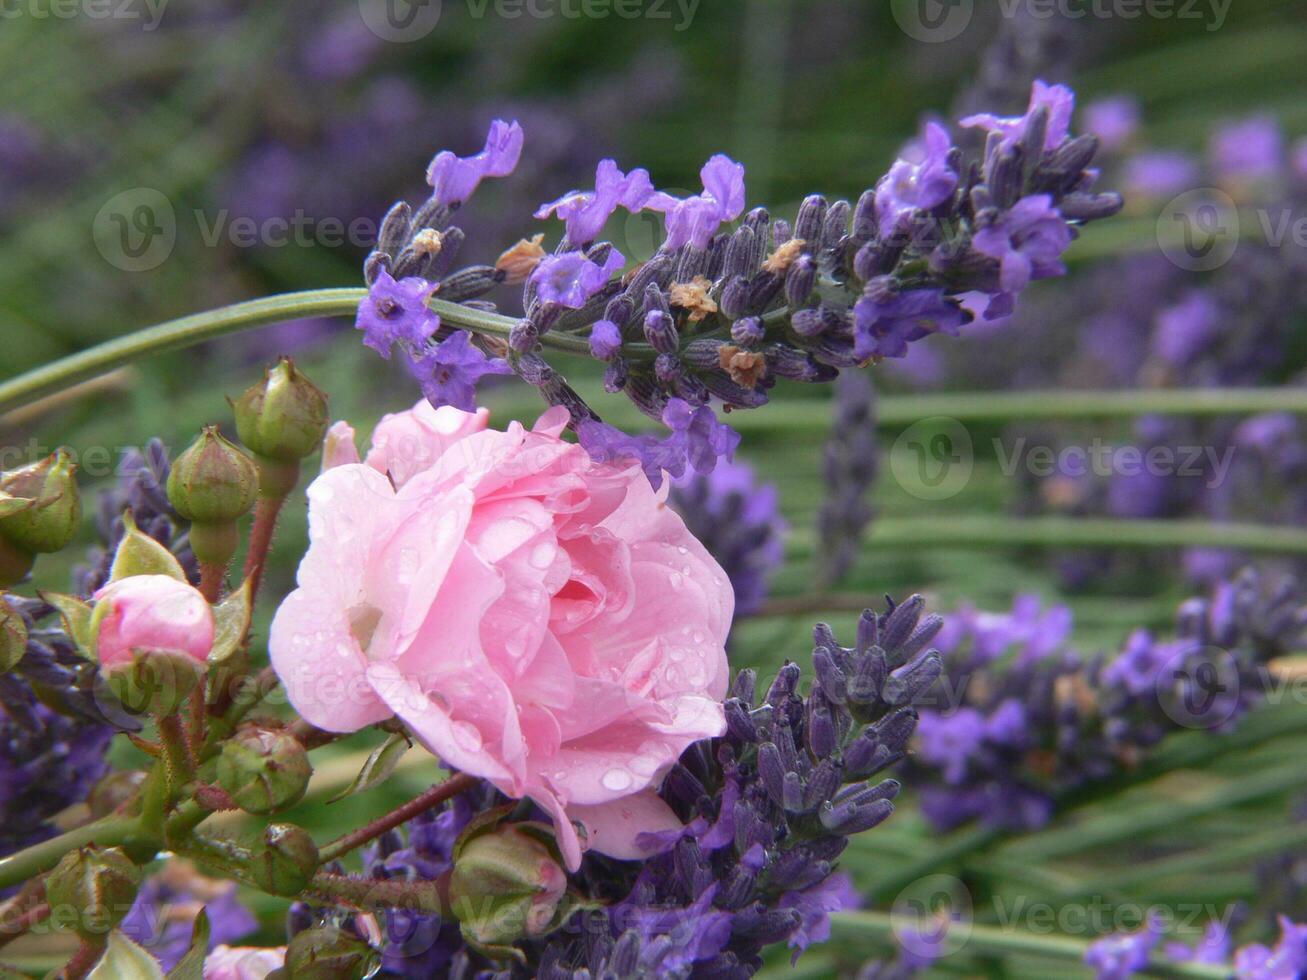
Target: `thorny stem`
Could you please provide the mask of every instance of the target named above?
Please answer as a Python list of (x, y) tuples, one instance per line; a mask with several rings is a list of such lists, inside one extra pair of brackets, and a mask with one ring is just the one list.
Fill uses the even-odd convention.
[(385, 815), (351, 832), (324, 846), (320, 852), (321, 861), (326, 864), (370, 842), (418, 815), (475, 786), (477, 779), (466, 774), (458, 773), (432, 787), (420, 795)]
[(309, 897), (334, 905), (339, 905), (363, 911), (377, 911), (396, 908), (420, 914), (445, 916), (450, 912), (446, 883), (440, 879), (430, 881), (378, 880), (361, 879), (327, 872), (318, 872), (304, 893)]
[(244, 577), (250, 584), (250, 600), (252, 604), (256, 599), (271, 548), (279, 515), (286, 499), (285, 495), (260, 496), (255, 511), (255, 517), (243, 573)]
[(68, 962), (58, 976), (62, 980), (83, 980), (89, 973), (104, 953), (105, 943), (104, 937), (95, 940), (83, 939), (74, 955)]

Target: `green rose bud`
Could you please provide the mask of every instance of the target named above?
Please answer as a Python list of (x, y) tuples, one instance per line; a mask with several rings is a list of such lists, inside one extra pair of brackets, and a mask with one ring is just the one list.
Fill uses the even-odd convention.
[(504, 824), (495, 830), (470, 838), (456, 852), (450, 887), (451, 910), (459, 920), (465, 938), (481, 947), (508, 946), (523, 938), (543, 934), (551, 928), (566, 890), (566, 876), (550, 850), (541, 840), (511, 824)]
[(30, 555), (60, 551), (71, 542), (77, 531), (81, 516), (80, 496), (75, 477), (76, 468), (66, 450), (61, 449), (48, 458), (9, 473), (0, 478), (0, 534), (16, 551)]
[(251, 813), (267, 814), (292, 806), (302, 798), (307, 788), (312, 771), (307, 752), (297, 739), (284, 732), (252, 727), (243, 729), (233, 738), (225, 743), (217, 763), (217, 782), (228, 794), (238, 807)]
[(61, 925), (70, 925), (84, 939), (102, 939), (124, 918), (134, 902), (141, 879), (141, 872), (122, 851), (116, 848), (100, 849), (91, 846), (67, 853), (46, 879), (46, 896), (52, 911), (52, 920)]
[(380, 965), (377, 953), (363, 941), (338, 929), (327, 926), (318, 926), (298, 933), (289, 943), (284, 969), (286, 980), (355, 980), (369, 976)]
[(326, 396), (285, 357), (266, 374), (263, 382), (248, 389), (234, 405), (238, 433), (246, 446), (257, 455), (281, 462), (297, 462), (311, 455), (321, 447), (329, 422)]
[(257, 467), (247, 453), (222, 436), (217, 426), (206, 426), (196, 440), (175, 462), (170, 470), (167, 486), (169, 500), (174, 508), (183, 518), (196, 523), (224, 523), (237, 520), (251, 510), (257, 497), (258, 483)]
[(269, 894), (286, 897), (298, 895), (309, 883), (320, 864), (317, 847), (307, 832), (293, 825), (275, 824), (268, 827), (253, 850), (251, 865), (252, 874), (256, 884)]
[(25, 654), (28, 636), (27, 625), (22, 617), (0, 594), (0, 674), (6, 673), (15, 667)]

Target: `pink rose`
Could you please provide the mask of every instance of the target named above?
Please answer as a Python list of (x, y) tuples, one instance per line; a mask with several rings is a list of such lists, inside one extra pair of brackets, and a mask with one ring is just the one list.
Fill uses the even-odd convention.
[(283, 966), (285, 961), (286, 947), (268, 948), (246, 947), (234, 947), (219, 945), (206, 956), (203, 971), (204, 980), (262, 980), (275, 970)]
[(530, 797), (553, 817), (569, 869), (579, 866), (581, 847), (572, 819), (593, 830), (588, 844), (612, 855), (638, 857), (637, 834), (677, 826), (671, 811), (650, 791), (691, 742), (723, 733), (728, 669), (724, 646), (733, 611), (733, 592), (726, 576), (636, 465), (597, 464), (581, 448), (560, 438), (568, 415), (551, 408), (530, 432), (513, 422), (506, 433), (485, 428), (487, 416), (422, 405), (382, 421), (365, 462), (330, 468), (308, 488), (311, 545), (299, 569), (298, 587), (279, 608), (270, 635), (271, 660), (299, 714), (321, 728), (346, 733), (397, 715), (447, 765), (488, 780), (512, 798)]
[(134, 651), (181, 653), (203, 663), (213, 646), (215, 626), (211, 607), (200, 592), (186, 583), (165, 575), (143, 575), (124, 578), (106, 585), (95, 594), (96, 649), (101, 666), (108, 667), (132, 663)]

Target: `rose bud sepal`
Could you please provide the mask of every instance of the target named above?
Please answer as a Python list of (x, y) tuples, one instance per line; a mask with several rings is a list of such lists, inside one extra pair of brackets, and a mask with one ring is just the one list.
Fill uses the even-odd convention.
[(28, 636), (28, 630), (26, 622), (16, 609), (12, 606), (0, 594), (0, 675), (9, 672), (21, 661), (26, 651)]
[(317, 926), (300, 932), (290, 940), (287, 950), (285, 964), (281, 971), (284, 980), (336, 980), (347, 977), (364, 977), (372, 975), (379, 963), (379, 956), (366, 942), (339, 929), (328, 926)]
[(88, 846), (66, 854), (46, 878), (46, 899), (51, 908), (58, 911), (60, 924), (68, 923), (84, 940), (101, 941), (124, 918), (133, 905), (141, 880), (141, 872), (122, 850), (115, 848), (104, 849)]
[(312, 771), (307, 752), (299, 741), (288, 733), (260, 727), (251, 726), (242, 729), (224, 744), (216, 766), (217, 783), (230, 797), (237, 807), (253, 814), (268, 814), (291, 807), (302, 798), (307, 788)]
[(80, 496), (75, 477), (75, 467), (67, 450), (61, 449), (45, 459), (0, 476), (0, 534), (16, 551), (29, 555), (58, 552), (70, 544), (77, 531), (81, 516)]

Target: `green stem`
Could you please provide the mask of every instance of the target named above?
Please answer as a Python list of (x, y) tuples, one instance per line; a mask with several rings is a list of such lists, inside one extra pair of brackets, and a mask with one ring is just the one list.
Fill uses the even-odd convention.
[(1241, 551), (1307, 555), (1307, 530), (1289, 526), (1174, 520), (1126, 520), (1058, 517), (1010, 518), (991, 516), (936, 516), (925, 518), (894, 518), (877, 521), (868, 532), (869, 547), (958, 548), (1009, 546), (1112, 548), (1206, 547)]
[(432, 881), (370, 880), (323, 872), (318, 872), (304, 893), (306, 897), (319, 900), (329, 904), (370, 911), (399, 908), (421, 914), (448, 915), (449, 909), (444, 884), (440, 879)]
[(192, 757), (188, 734), (178, 714), (158, 716), (157, 725), (167, 764), (168, 794), (171, 800), (180, 799), (183, 786), (195, 779), (195, 763)]
[[(1038, 935), (1006, 928), (976, 924), (959, 924), (957, 939), (963, 952), (984, 956), (1034, 956), (1082, 965), (1090, 942), (1066, 936)], [(895, 944), (896, 930), (911, 924), (886, 913), (857, 912), (853, 913), (837, 913), (831, 916), (832, 938), (835, 942), (866, 940), (882, 943)], [(1142, 976), (1223, 980), (1229, 976), (1230, 970), (1216, 965), (1185, 963), (1173, 964), (1153, 963)]]
[(23, 884), (54, 867), (67, 852), (93, 843), (105, 847), (127, 844), (137, 833), (137, 819), (129, 817), (111, 816), (93, 822), (32, 846), (0, 860), (0, 890)]
[(367, 291), (357, 288), (316, 290), (271, 296), (179, 318), (129, 334), (36, 369), (0, 385), (0, 413), (31, 403), (41, 397), (151, 355), (192, 346), (218, 337), (275, 322), (321, 316), (352, 315)]

